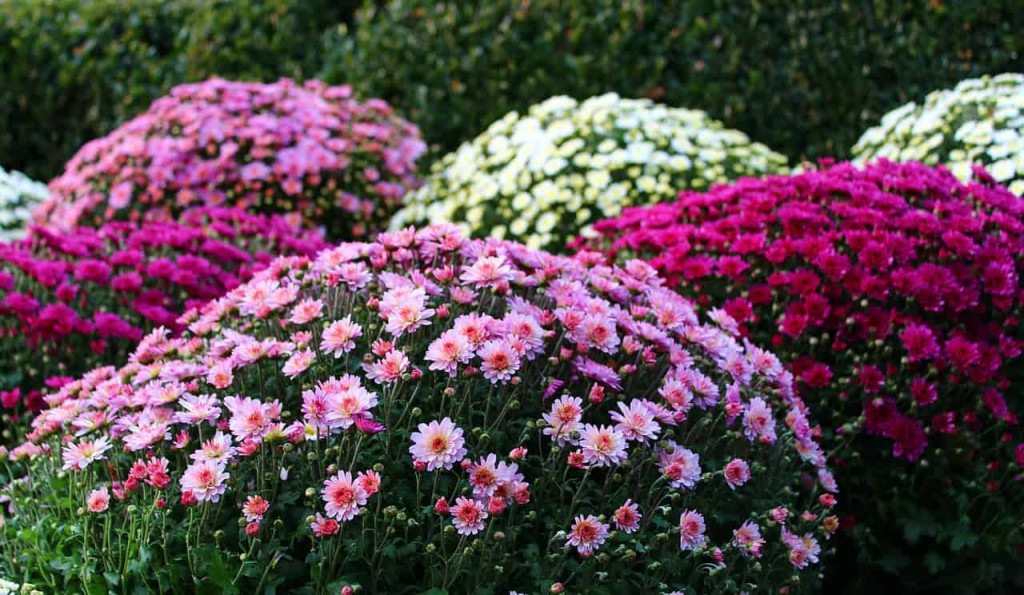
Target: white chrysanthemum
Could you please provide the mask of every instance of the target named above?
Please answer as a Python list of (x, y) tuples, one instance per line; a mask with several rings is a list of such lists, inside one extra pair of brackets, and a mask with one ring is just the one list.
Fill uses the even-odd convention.
[(47, 197), (49, 193), (46, 185), (32, 180), (20, 172), (14, 171), (9, 172), (0, 167), (0, 240), (5, 241), (21, 237), (24, 233), (26, 223), (30, 220), (32, 208)]
[(784, 172), (786, 158), (709, 118), (704, 112), (666, 107), (647, 100), (624, 99), (612, 93), (580, 101), (565, 96), (554, 97), (536, 105), (523, 115), (513, 111), (492, 124), (484, 133), (439, 161), (425, 187), (406, 198), (406, 207), (392, 219), (392, 229), (443, 221), (459, 223), (472, 235), (502, 237), (518, 240), (536, 248), (558, 249), (575, 236), (588, 233), (595, 220), (618, 215), (624, 207), (672, 200), (680, 190), (699, 189), (745, 176)]
[(944, 164), (959, 178), (965, 181), (973, 177), (972, 164), (982, 164), (995, 179), (1019, 196), (1024, 195), (1024, 81), (1024, 75), (1009, 73), (996, 76), (965, 80), (952, 89), (934, 91), (927, 96), (922, 104), (909, 103), (884, 115), (879, 125), (866, 131), (853, 148), (853, 154), (858, 163), (883, 157), (896, 161), (921, 161), (929, 165)]

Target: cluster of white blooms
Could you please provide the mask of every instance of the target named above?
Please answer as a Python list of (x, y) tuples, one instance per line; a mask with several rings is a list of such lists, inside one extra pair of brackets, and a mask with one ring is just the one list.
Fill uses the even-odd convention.
[(0, 240), (5, 240), (15, 239), (23, 235), (26, 222), (30, 221), (30, 214), (33, 207), (47, 197), (49, 193), (47, 186), (39, 182), (32, 180), (20, 172), (14, 171), (9, 172), (0, 167)]
[(682, 189), (705, 189), (714, 183), (730, 181), (743, 176), (784, 172), (787, 159), (737, 131), (728, 129), (701, 111), (666, 107), (647, 100), (623, 99), (613, 93), (580, 101), (564, 96), (556, 96), (530, 108), (525, 116), (513, 111), (490, 126), (484, 133), (436, 163), (425, 186), (406, 198), (406, 206), (392, 219), (392, 229), (438, 222), (462, 224), (468, 234), (517, 240), (535, 248), (558, 250), (580, 233), (589, 234), (591, 224), (601, 218), (617, 216), (625, 206), (650, 204), (674, 199)]
[(24, 585), (1, 578), (0, 579), (0, 595), (42, 595), (41, 591), (37, 590), (35, 586), (30, 584), (24, 584)]
[(853, 148), (854, 156), (861, 161), (883, 157), (897, 161), (920, 161), (930, 165), (943, 163), (959, 178), (966, 181), (972, 177), (972, 165), (981, 164), (998, 181), (1006, 186), (1015, 194), (1024, 196), (1024, 75), (1007, 73), (996, 76), (961, 81), (954, 89), (934, 91), (927, 96), (923, 104), (909, 103), (885, 115), (878, 126), (867, 130)]

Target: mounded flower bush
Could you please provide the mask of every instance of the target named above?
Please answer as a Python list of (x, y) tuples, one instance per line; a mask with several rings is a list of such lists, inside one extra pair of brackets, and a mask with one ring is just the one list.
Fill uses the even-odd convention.
[(838, 519), (830, 514), (835, 487), (801, 401), (776, 356), (736, 338), (735, 329), (720, 310), (700, 319), (692, 304), (666, 289), (651, 268), (638, 261), (614, 268), (539, 252), (498, 240), (464, 240), (449, 226), (381, 235), (378, 243), (345, 243), (314, 258), (283, 258), (228, 295), (187, 316), (190, 329), (177, 340), (158, 330), (144, 339), (125, 367), (96, 369), (52, 394), (26, 442), (10, 454), (30, 466), (28, 476), (8, 487), (14, 513), (4, 527), (2, 571), (23, 568), (26, 580), (67, 590), (114, 589), (171, 592), (344, 592), (436, 592), (617, 592), (796, 590), (813, 585)]
[(109, 219), (127, 219), (159, 209), (172, 216), (189, 206), (236, 206), (266, 213), (296, 213), (309, 221), (324, 226), (331, 237), (342, 239), (358, 238), (383, 227), (408, 190), (418, 185), (415, 161), (426, 148), (414, 126), (395, 115), (388, 104), (380, 100), (356, 101), (349, 86), (329, 86), (314, 80), (301, 85), (285, 78), (273, 84), (232, 82), (214, 78), (205, 82), (175, 86), (168, 95), (154, 102), (148, 110), (104, 137), (85, 144), (66, 166), (64, 173), (49, 184), (54, 195), (35, 212), (36, 223), (61, 229), (76, 225), (95, 226)]
[(0, 244), (0, 350), (0, 403), (4, 411), (4, 443), (10, 443), (13, 420), (27, 412), (43, 408), (41, 393), (45, 385), (53, 388), (102, 364), (122, 364), (144, 334), (159, 326), (179, 333), (178, 317), (186, 310), (221, 296), (245, 281), (278, 254), (314, 255), (325, 245), (320, 234), (294, 226), (279, 216), (252, 215), (237, 209), (194, 208), (185, 212), (177, 222), (109, 222), (96, 229), (78, 227), (62, 234), (35, 227), (24, 240)]
[(417, 225), (443, 221), (462, 224), (474, 237), (492, 236), (524, 242), (529, 247), (562, 250), (567, 242), (600, 218), (618, 215), (625, 206), (655, 203), (673, 199), (680, 188), (699, 189), (747, 175), (782, 173), (787, 160), (738, 131), (727, 129), (701, 111), (666, 107), (647, 100), (623, 99), (613, 93), (581, 101), (558, 95), (532, 107), (524, 116), (514, 111), (492, 124), (485, 132), (435, 164), (424, 186), (408, 197), (406, 206), (392, 219), (392, 231), (410, 224)]
[(953, 588), (959, 580), (976, 587), (998, 581), (1008, 557), (1024, 543), (1018, 511), (1024, 506), (1024, 448), (1019, 427), (1021, 328), (1021, 256), (1024, 252), (1024, 203), (978, 169), (982, 182), (962, 184), (947, 170), (914, 163), (899, 165), (884, 160), (863, 169), (844, 163), (795, 176), (744, 180), (703, 193), (684, 192), (676, 203), (627, 210), (620, 218), (597, 223), (613, 258), (645, 257), (681, 293), (720, 305), (749, 339), (771, 345), (795, 376), (800, 393), (822, 418), (826, 449), (833, 453), (837, 476), (845, 492), (845, 521), (859, 545), (863, 562), (899, 572), (908, 585)]
[(943, 163), (962, 181), (972, 178), (972, 165), (983, 164), (995, 179), (1019, 196), (1024, 195), (1024, 74), (1007, 73), (995, 76), (964, 80), (952, 89), (931, 92), (920, 105), (911, 102), (883, 116), (879, 125), (866, 131), (853, 148), (855, 158), (866, 160), (883, 157), (899, 161), (919, 161), (933, 165)]
[(24, 230), (27, 223), (31, 218), (31, 208), (48, 197), (49, 192), (46, 185), (32, 180), (20, 172), (14, 171), (7, 171), (0, 167), (0, 240), (7, 240), (17, 238), (24, 234)]

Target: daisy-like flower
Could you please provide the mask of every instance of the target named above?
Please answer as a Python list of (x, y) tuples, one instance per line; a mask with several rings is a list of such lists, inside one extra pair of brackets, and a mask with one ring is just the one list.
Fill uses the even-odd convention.
[(625, 461), (628, 456), (625, 437), (616, 429), (609, 426), (598, 426), (586, 423), (581, 430), (580, 445), (585, 462), (589, 465), (597, 467), (618, 465)]
[(513, 271), (504, 256), (483, 256), (471, 265), (465, 268), (460, 278), (465, 283), (475, 285), (479, 287), (496, 287), (499, 283), (511, 281), (513, 277)]
[(294, 352), (283, 366), (282, 371), (288, 378), (294, 378), (306, 370), (315, 359), (315, 355), (313, 351), (308, 349), (305, 349)]
[(337, 358), (355, 348), (355, 339), (362, 337), (362, 329), (360, 325), (352, 321), (350, 315), (344, 318), (333, 322), (324, 330), (320, 346), (321, 351), (327, 354), (332, 354)]
[(586, 516), (578, 515), (575, 519), (567, 539), (567, 544), (576, 548), (581, 557), (588, 558), (607, 540), (609, 526), (600, 521), (596, 516), (590, 515)]
[(276, 421), (280, 418), (281, 406), (279, 402), (275, 401), (267, 403), (248, 397), (226, 397), (224, 402), (230, 413), (229, 427), (233, 435), (240, 441), (261, 438), (274, 428)]
[(762, 537), (759, 526), (754, 521), (746, 521), (737, 529), (733, 530), (733, 545), (741, 550), (744, 555), (751, 555), (759, 559), (762, 555), (761, 551), (765, 544), (765, 540)]
[(378, 404), (378, 398), (376, 393), (371, 393), (361, 386), (353, 386), (332, 394), (328, 398), (328, 408), (326, 417), (331, 426), (346, 429), (352, 426), (357, 418), (368, 417), (370, 410)]
[(200, 502), (218, 502), (221, 495), (225, 492), (227, 487), (225, 483), (229, 477), (225, 470), (225, 465), (223, 461), (216, 461), (204, 460), (202, 461), (194, 461), (185, 471), (180, 481), (182, 491), (189, 491)]
[(492, 453), (485, 457), (481, 457), (478, 462), (471, 465), (468, 470), (469, 476), (469, 482), (473, 490), (474, 496), (478, 499), (486, 499), (495, 493), (498, 485), (497, 460), (496, 455)]
[(613, 521), (616, 527), (628, 534), (636, 532), (639, 528), (639, 523), (642, 517), (637, 504), (633, 503), (631, 499), (627, 499), (615, 512)]
[(453, 524), (460, 535), (475, 535), (484, 529), (485, 521), (489, 516), (487, 511), (482, 503), (472, 499), (464, 497), (459, 497), (456, 501), (455, 505), (450, 507), (450, 513), (453, 520)]
[(289, 321), (294, 324), (307, 324), (321, 317), (323, 312), (323, 302), (319, 299), (308, 298), (301, 301), (293, 307)]
[(111, 448), (109, 440), (105, 435), (93, 441), (87, 440), (83, 440), (77, 443), (69, 443), (63, 450), (63, 454), (64, 464), (62, 468), (65, 471), (73, 469), (79, 471), (83, 470), (90, 464), (95, 461), (105, 459), (105, 452)]
[(222, 362), (210, 368), (206, 376), (207, 382), (216, 388), (223, 390), (229, 387), (233, 381), (233, 371), (229, 362)]
[(176, 413), (176, 419), (178, 423), (197, 425), (205, 421), (211, 423), (215, 422), (219, 417), (221, 413), (221, 409), (219, 405), (219, 400), (214, 394), (198, 395), (185, 394), (178, 402), (183, 410)]
[(669, 440), (670, 450), (663, 450), (659, 452), (659, 470), (668, 477), (670, 486), (680, 489), (689, 489), (694, 487), (701, 477), (701, 469), (699, 463), (699, 455)]
[(259, 495), (250, 495), (242, 506), (243, 515), (247, 522), (258, 522), (262, 520), (263, 516), (269, 508), (269, 502)]
[(405, 372), (408, 371), (410, 363), (408, 358), (405, 353), (396, 349), (390, 351), (381, 359), (375, 362), (363, 365), (364, 371), (369, 379), (379, 384), (394, 382), (400, 379)]
[(580, 422), (582, 418), (582, 398), (564, 395), (553, 403), (550, 411), (542, 416), (546, 424), (543, 433), (552, 437), (558, 444), (564, 444), (570, 441), (570, 433), (580, 430)]
[(435, 314), (435, 310), (426, 307), (427, 299), (425, 291), (420, 288), (410, 290), (405, 288), (397, 288), (384, 293), (380, 301), (380, 311), (386, 322), (386, 330), (396, 337), (413, 332), (423, 326), (431, 325), (430, 319)]
[(97, 513), (102, 513), (108, 509), (110, 500), (110, 494), (106, 487), (102, 487), (97, 489), (92, 490), (89, 494), (86, 501), (88, 512)]
[(428, 346), (425, 357), (430, 363), (429, 369), (445, 372), (455, 378), (458, 365), (468, 363), (473, 355), (472, 346), (466, 337), (453, 329), (444, 332)]
[(485, 342), (478, 350), (477, 355), (482, 359), (481, 368), (485, 378), (494, 384), (506, 384), (519, 369), (521, 362), (519, 354), (506, 339), (498, 339)]
[(356, 482), (366, 493), (368, 497), (374, 495), (379, 491), (381, 483), (381, 477), (379, 473), (372, 470), (363, 472), (359, 472), (356, 478)]
[(621, 402), (617, 404), (619, 411), (610, 413), (610, 418), (616, 422), (616, 428), (626, 439), (646, 443), (657, 439), (661, 428), (655, 420), (647, 401), (640, 399), (635, 399), (627, 405)]
[(367, 503), (368, 495), (361, 485), (354, 480), (350, 472), (346, 471), (340, 471), (324, 482), (324, 487), (321, 492), (325, 505), (325, 511), (328, 516), (343, 522), (351, 520), (357, 515), (361, 507)]
[(680, 547), (682, 551), (694, 550), (699, 548), (705, 544), (705, 533), (706, 527), (703, 515), (693, 510), (686, 510), (681, 514), (679, 523), (680, 537)]
[(782, 541), (789, 550), (789, 560), (792, 565), (798, 569), (802, 569), (819, 561), (820, 546), (816, 540), (811, 534), (807, 534), (800, 536), (790, 532), (783, 526), (782, 533)]
[(728, 462), (725, 466), (723, 472), (725, 479), (731, 490), (735, 490), (735, 488), (743, 485), (750, 479), (750, 472), (749, 465), (743, 459), (735, 458)]
[(759, 440), (770, 442), (774, 442), (776, 438), (775, 427), (775, 422), (770, 405), (762, 397), (754, 397), (749, 403), (743, 418), (744, 433), (750, 441)]
[(212, 438), (206, 440), (201, 444), (200, 449), (191, 454), (192, 460), (198, 462), (207, 461), (228, 463), (235, 456), (236, 450), (232, 443), (231, 437), (221, 431), (217, 431)]
[(462, 336), (476, 349), (493, 336), (491, 327), (495, 322), (493, 318), (489, 316), (473, 313), (461, 316), (455, 321), (452, 331)]
[(439, 469), (449, 469), (465, 455), (467, 451), (464, 446), (463, 430), (455, 425), (448, 417), (438, 421), (433, 421), (428, 424), (422, 423), (418, 425), (418, 431), (411, 435), (413, 443), (409, 450), (415, 462), (425, 464), (428, 471), (433, 471)]
[(578, 344), (598, 349), (606, 353), (613, 354), (618, 348), (620, 341), (614, 320), (602, 315), (591, 314), (586, 316), (573, 332), (573, 337)]

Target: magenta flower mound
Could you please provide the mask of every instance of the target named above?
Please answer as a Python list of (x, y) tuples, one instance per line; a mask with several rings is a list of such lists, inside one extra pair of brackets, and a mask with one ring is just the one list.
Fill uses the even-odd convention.
[(99, 365), (125, 363), (128, 354), (148, 330), (161, 326), (175, 333), (182, 329), (176, 320), (185, 310), (227, 293), (271, 261), (270, 254), (314, 254), (324, 246), (320, 233), (293, 226), (278, 216), (253, 215), (236, 209), (189, 209), (178, 222), (108, 223), (97, 229), (77, 228), (57, 234), (37, 227), (26, 239), (0, 245), (0, 342), (5, 354), (0, 369), (0, 400), (10, 423), (11, 417), (42, 408), (41, 389), (54, 387)]
[[(160, 575), (191, 577), (198, 585), (225, 568), (240, 592), (258, 592), (260, 576), (283, 589), (333, 593), (341, 579), (369, 591), (546, 592), (558, 581), (578, 593), (597, 588), (620, 592), (661, 585), (698, 592), (795, 589), (814, 584), (838, 521), (829, 511), (836, 489), (806, 409), (778, 360), (668, 289), (650, 267), (638, 261), (611, 268), (592, 259), (559, 257), (498, 240), (465, 240), (449, 226), (379, 235), (378, 243), (345, 243), (311, 258), (281, 258), (228, 295), (182, 317), (190, 326), (178, 339), (156, 331), (145, 338), (126, 366), (93, 371), (51, 393), (26, 442), (9, 453), (32, 471), (8, 490), (17, 510), (44, 505), (58, 524), (75, 522), (78, 503), (48, 489), (61, 448), (70, 453), (63, 480), (75, 494), (107, 487), (113, 496), (105, 513), (117, 519), (106, 536), (103, 526), (88, 525), (68, 569), (31, 564), (35, 551), (23, 541), (4, 542), (38, 577), (72, 585), (101, 568), (124, 568), (138, 546), (155, 553), (144, 574), (123, 576), (126, 589)], [(10, 535), (33, 518), (16, 514), (5, 522)], [(799, 555), (783, 536), (811, 536)], [(144, 536), (132, 528), (148, 524), (162, 528)]]
[(419, 185), (415, 163), (426, 147), (414, 126), (394, 114), (390, 106), (381, 100), (356, 101), (349, 86), (328, 86), (315, 80), (301, 84), (285, 79), (269, 84), (214, 80), (177, 86), (166, 96), (154, 102), (147, 111), (105, 136), (84, 145), (68, 163), (63, 174), (50, 183), (52, 195), (34, 211), (35, 222), (63, 230), (77, 225), (96, 226), (109, 219), (128, 219), (156, 209), (172, 216), (189, 206), (235, 206), (268, 213), (294, 213), (327, 229), (329, 236), (341, 239), (359, 238), (384, 227), (407, 191)]
[[(923, 529), (934, 554), (966, 561), (1008, 554), (1024, 543), (1017, 512), (1024, 506), (1024, 462), (1013, 454), (1022, 448), (1018, 422), (1022, 341), (1022, 255), (1024, 251), (1024, 203), (978, 170), (979, 183), (961, 183), (945, 169), (881, 161), (860, 170), (848, 164), (824, 164), (824, 169), (793, 176), (745, 180), (704, 193), (684, 192), (676, 203), (632, 210), (597, 225), (610, 258), (644, 257), (682, 294), (722, 308), (711, 311), (714, 319), (761, 344), (771, 344), (795, 377), (802, 396), (827, 420), (824, 436), (841, 474), (849, 525), (863, 545), (880, 542), (884, 550), (870, 549), (861, 559), (881, 560), (897, 550), (902, 559)], [(778, 428), (766, 403), (753, 401), (747, 407), (732, 409), (748, 439), (773, 442)], [(812, 561), (818, 554), (794, 533), (788, 540), (795, 564)], [(731, 487), (746, 475), (738, 466), (727, 467), (725, 477)], [(675, 402), (688, 398), (671, 390), (664, 396)], [(953, 572), (931, 563), (931, 572)], [(905, 576), (927, 581), (904, 567)], [(911, 558), (925, 560), (923, 549)]]

